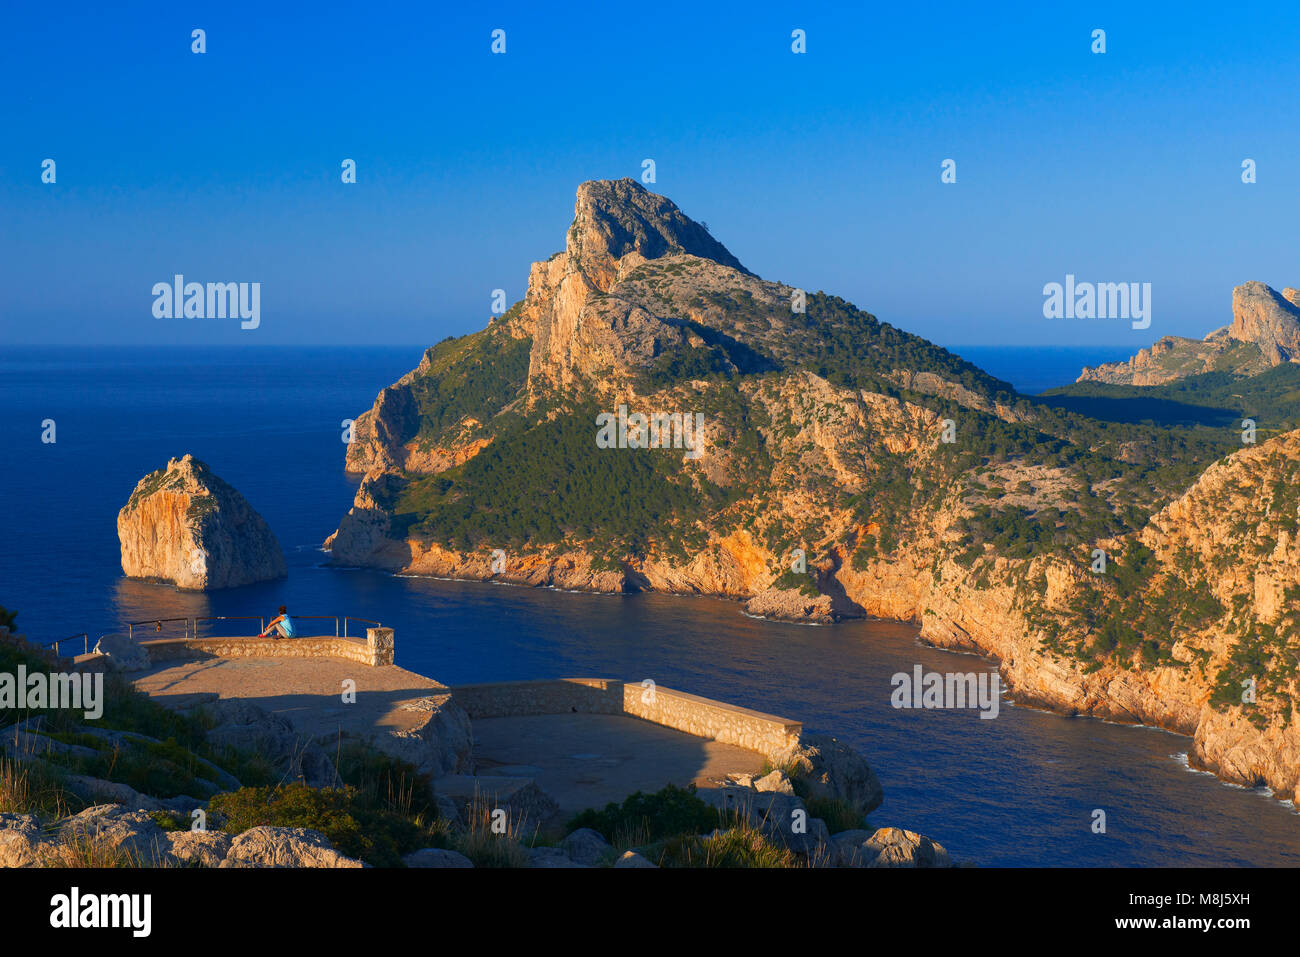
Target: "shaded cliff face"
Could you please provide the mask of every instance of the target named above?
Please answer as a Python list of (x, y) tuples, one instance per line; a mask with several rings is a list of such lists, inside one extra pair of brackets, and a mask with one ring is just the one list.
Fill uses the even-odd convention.
[[(966, 362), (839, 299), (756, 277), (671, 204), (630, 181), (582, 185), (564, 250), (532, 268), (527, 296), (483, 331), (440, 344), (359, 419), (347, 467), (366, 473), (353, 506), (328, 543), (336, 562), (445, 576), (607, 591), (648, 589), (743, 599), (753, 615), (819, 621), (866, 614), (916, 622), (932, 643), (995, 655), (1018, 695), (1064, 711), (1151, 723), (1196, 735), (1203, 762), (1227, 774), (1264, 776), (1281, 793), (1294, 784), (1268, 730), (1295, 697), (1279, 690), (1279, 711), (1240, 720), (1222, 691), (1247, 646), (1236, 628), (1261, 622), (1268, 601), (1248, 604), (1182, 572), (1183, 552), (1152, 545), (1202, 471), (1235, 447), (1192, 431), (1098, 421), (1022, 396)], [(612, 446), (599, 440), (600, 415), (699, 415), (694, 443), (624, 441), (638, 429), (629, 417)], [(1215, 543), (1222, 554), (1251, 554), (1235, 519)], [(1241, 726), (1236, 763), (1219, 757), (1231, 735), (1206, 732), (1223, 720)], [(1090, 571), (1097, 547), (1110, 557), (1105, 574)], [(1290, 565), (1272, 571), (1284, 592)], [(1217, 495), (1249, 494), (1230, 482)]]
[(1286, 362), (1300, 360), (1300, 292), (1289, 287), (1280, 294), (1262, 282), (1250, 281), (1233, 288), (1231, 325), (1215, 331), (1203, 340), (1166, 336), (1128, 360), (1084, 369), (1077, 382), (1101, 382), (1119, 385), (1154, 386), (1205, 373), (1220, 371), (1248, 377)]
[(123, 571), (129, 577), (170, 581), (183, 590), (204, 590), (230, 587), (285, 577), (286, 566), (282, 551), (268, 525), (235, 489), (211, 473), (207, 465), (187, 454), (141, 479), (117, 519)]

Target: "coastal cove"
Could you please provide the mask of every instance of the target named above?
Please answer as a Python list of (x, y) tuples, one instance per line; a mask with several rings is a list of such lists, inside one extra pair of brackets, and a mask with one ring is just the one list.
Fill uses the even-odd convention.
[[(911, 625), (870, 620), (811, 628), (747, 618), (737, 602), (654, 594), (598, 595), (396, 576), (376, 571), (327, 568), (319, 546), (351, 499), (356, 484), (343, 476), (340, 422), (367, 407), (377, 390), (414, 365), (419, 349), (317, 349), (260, 354), (255, 350), (32, 350), (2, 359), (3, 433), (12, 465), (0, 483), (10, 526), (0, 565), (3, 600), (34, 640), (113, 630), (126, 621), (187, 615), (266, 614), (283, 602), (301, 614), (352, 614), (378, 619), (398, 633), (398, 665), (452, 684), (581, 675), (643, 680), (801, 720), (807, 728), (837, 734), (867, 757), (886, 790), (880, 821), (901, 821), (945, 844), (956, 859), (982, 865), (1279, 865), (1300, 863), (1300, 815), (1263, 793), (1226, 785), (1179, 762), (1191, 740), (1159, 731), (1070, 718), (1004, 704), (996, 721), (980, 720), (978, 712), (895, 710), (889, 706), (892, 674), (913, 670), (994, 672), (991, 661), (923, 646)], [(202, 458), (246, 495), (284, 545), (289, 579), (203, 595), (122, 579), (113, 520), (139, 476), (188, 451)], [(58, 421), (58, 443), (40, 443), (40, 422), (47, 417)], [(1108, 833), (1095, 835), (1089, 827), (1095, 807), (1107, 811)], [(279, 374), (287, 365), (299, 373), (288, 382)]]

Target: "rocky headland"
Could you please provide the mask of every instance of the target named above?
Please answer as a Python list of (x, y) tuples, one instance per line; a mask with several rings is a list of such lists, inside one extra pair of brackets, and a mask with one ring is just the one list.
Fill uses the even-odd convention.
[[(759, 278), (687, 227), (673, 203), (624, 180), (582, 184), (564, 250), (532, 267), (526, 297), (481, 332), (441, 343), (359, 417), (345, 467), (364, 476), (353, 506), (327, 543), (336, 562), (419, 574), (602, 591), (651, 590), (734, 598), (756, 615), (818, 622), (865, 615), (915, 622), (927, 642), (993, 656), (1016, 697), (1065, 713), (1152, 724), (1193, 736), (1192, 761), (1240, 784), (1266, 783), (1280, 798), (1294, 795), (1300, 775), (1293, 648), (1300, 643), (1297, 616), (1281, 598), (1300, 589), (1292, 548), (1300, 505), (1300, 432), (1289, 432), (1244, 448), (1239, 435), (1170, 430), (1146, 423), (1098, 420), (1023, 396), (960, 359), (836, 298)], [(646, 414), (703, 412), (702, 455), (657, 447), (596, 448), (596, 416), (623, 407)], [(1291, 300), (1249, 283), (1238, 291), (1231, 340), (1269, 363), (1290, 357)], [(1242, 685), (1252, 678), (1259, 695), (1243, 700)]]

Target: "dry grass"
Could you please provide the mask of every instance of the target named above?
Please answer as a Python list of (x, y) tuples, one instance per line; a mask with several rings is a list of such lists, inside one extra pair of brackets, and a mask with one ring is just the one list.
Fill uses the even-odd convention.
[(475, 867), (503, 868), (528, 866), (530, 858), (523, 841), (533, 839), (536, 835), (526, 835), (526, 820), (522, 818), (514, 820), (507, 814), (504, 818), (504, 833), (494, 830), (493, 807), (476, 799), (469, 804), (467, 826), (448, 835), (451, 847), (471, 860)]
[(792, 851), (776, 845), (758, 828), (748, 823), (741, 823), (729, 829), (709, 836), (686, 836), (665, 841), (657, 854), (647, 854), (662, 867), (721, 868), (801, 868), (821, 864), (816, 860), (806, 861)]
[(170, 858), (158, 853), (150, 856), (141, 855), (121, 846), (115, 846), (107, 840), (93, 838), (87, 835), (78, 835), (64, 839), (50, 849), (45, 856), (41, 866), (55, 868), (145, 868), (174, 866)]
[(0, 813), (34, 814), (44, 816), (65, 816), (70, 810), (68, 796), (58, 775), (42, 762), (0, 759)]

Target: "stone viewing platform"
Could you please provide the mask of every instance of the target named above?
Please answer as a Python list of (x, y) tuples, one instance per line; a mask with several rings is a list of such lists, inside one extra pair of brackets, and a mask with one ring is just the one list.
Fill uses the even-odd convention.
[[(332, 619), (335, 633), (289, 638), (202, 636), (201, 631), (239, 619), (172, 619), (177, 635), (163, 636), (167, 620), (132, 623), (125, 634), (104, 635), (91, 652), (77, 657), (78, 668), (119, 670), (155, 702), (183, 712), (200, 710), (209, 744), (260, 754), (287, 781), (300, 781), (314, 788), (338, 787), (340, 755), (372, 761), (367, 749), (401, 760), (430, 779), (439, 817), (456, 828), (503, 810), (518, 834), (559, 837), (577, 813), (666, 788), (694, 786), (703, 805), (740, 816), (778, 845), (807, 860), (839, 860), (825, 821), (816, 815), (824, 806), (863, 818), (880, 804), (880, 783), (861, 754), (831, 736), (806, 733), (798, 721), (642, 681), (590, 676), (449, 686), (394, 665), (395, 632), (374, 622), (363, 637), (347, 635), (349, 619)], [(577, 859), (544, 846), (527, 851), (533, 866), (571, 866)], [(152, 798), (130, 791), (126, 802), (149, 808)], [(854, 841), (871, 836), (853, 829), (845, 834)], [(112, 782), (90, 782), (98, 787), (117, 788)]]
[(436, 779), (438, 792), (461, 804), (482, 798), (504, 806), (526, 807), (534, 819), (568, 814), (670, 784), (718, 787), (737, 775), (754, 775), (767, 763), (777, 763), (800, 745), (801, 723), (656, 685), (605, 678), (573, 678), (447, 686), (394, 665), (395, 640), (392, 628), (367, 628), (365, 638), (318, 634), (291, 639), (186, 636), (134, 641), (123, 635), (101, 641), (96, 653), (77, 657), (83, 667), (101, 660), (129, 673), (136, 687), (161, 703), (180, 708), (245, 703), (289, 725), (302, 742), (328, 754), (342, 736), (364, 740), (384, 752), (413, 764)]

